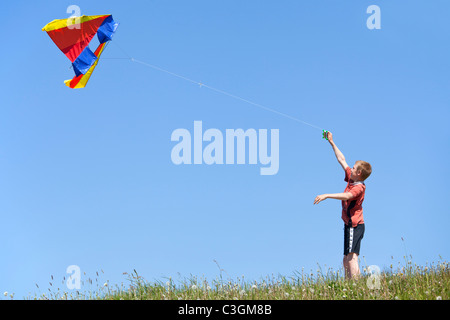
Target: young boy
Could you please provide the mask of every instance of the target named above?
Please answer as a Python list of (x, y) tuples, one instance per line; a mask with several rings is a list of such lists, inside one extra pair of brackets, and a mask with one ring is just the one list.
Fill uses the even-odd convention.
[(336, 157), (345, 172), (345, 180), (347, 185), (343, 193), (327, 194), (318, 195), (314, 201), (314, 205), (328, 198), (342, 200), (342, 218), (344, 222), (344, 255), (343, 262), (345, 273), (345, 277), (349, 279), (358, 277), (360, 273), (358, 262), (358, 257), (360, 249), (360, 244), (363, 237), (365, 228), (364, 224), (362, 204), (364, 200), (365, 190), (365, 186), (364, 182), (370, 175), (372, 171), (371, 166), (368, 162), (357, 160), (351, 169), (346, 162), (345, 157), (335, 144), (333, 140), (332, 133), (327, 133), (328, 140), (333, 149)]

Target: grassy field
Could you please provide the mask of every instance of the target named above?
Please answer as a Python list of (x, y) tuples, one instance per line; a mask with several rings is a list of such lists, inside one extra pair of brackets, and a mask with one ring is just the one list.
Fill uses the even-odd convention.
[(405, 261), (405, 265), (395, 268), (391, 265), (388, 270), (378, 270), (371, 267), (361, 267), (362, 274), (358, 280), (344, 280), (341, 270), (336, 271), (330, 270), (324, 272), (319, 268), (316, 273), (295, 272), (292, 276), (269, 276), (259, 281), (248, 282), (243, 278), (232, 279), (225, 277), (223, 270), (219, 266), (220, 274), (215, 280), (209, 281), (194, 276), (176, 283), (171, 278), (164, 281), (147, 282), (135, 271), (126, 275), (128, 285), (112, 286), (107, 282), (101, 285), (98, 280), (87, 279), (90, 284), (97, 284), (94, 290), (84, 293), (74, 291), (64, 292), (59, 289), (31, 297), (27, 299), (80, 299), (125, 300), (373, 300), (448, 300), (450, 296), (450, 275), (448, 261), (424, 266), (413, 265), (411, 261)]

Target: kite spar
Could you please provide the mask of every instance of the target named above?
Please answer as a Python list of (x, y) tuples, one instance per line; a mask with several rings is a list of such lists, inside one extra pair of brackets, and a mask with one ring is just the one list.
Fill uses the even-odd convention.
[[(54, 20), (42, 28), (48, 34), (55, 44), (67, 57), (71, 61), (75, 75), (73, 79), (64, 81), (65, 85), (71, 88), (84, 88), (93, 72), (106, 45), (110, 41), (119, 24), (113, 20), (112, 15), (98, 15), (96, 16), (85, 16)], [(88, 45), (96, 34), (100, 43), (94, 53), (91, 51)]]

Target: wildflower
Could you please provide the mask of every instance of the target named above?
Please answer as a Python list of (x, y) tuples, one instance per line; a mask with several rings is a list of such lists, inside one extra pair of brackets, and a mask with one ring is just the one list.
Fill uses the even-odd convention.
[(437, 296), (436, 299), (437, 300), (442, 300), (442, 297), (441, 296)]
[(397, 296), (395, 296), (395, 300), (399, 300), (399, 297)]
[(194, 283), (191, 287), (191, 289), (195, 290), (196, 288), (197, 290), (197, 287)]
[(104, 287), (107, 287), (108, 285), (108, 283), (106, 281), (104, 284)]
[(309, 289), (311, 293), (314, 293), (314, 289), (312, 288)]
[(288, 297), (289, 297), (289, 293), (285, 292), (285, 296)]
[(5, 297), (8, 295), (8, 292), (4, 291), (6, 292), (3, 293)]
[(253, 286), (252, 284), (252, 289), (257, 289), (257, 285), (255, 283)]

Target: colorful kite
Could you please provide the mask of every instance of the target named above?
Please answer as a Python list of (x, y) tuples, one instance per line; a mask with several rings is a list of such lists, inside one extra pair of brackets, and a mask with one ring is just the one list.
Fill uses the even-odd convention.
[[(69, 59), (72, 63), (73, 68), (75, 72), (75, 76), (73, 79), (64, 81), (65, 85), (71, 88), (81, 88), (85, 87), (108, 41), (110, 41), (119, 24), (113, 20), (112, 15), (98, 15), (96, 16), (85, 16), (54, 20), (46, 25), (42, 30), (46, 32), (57, 46)], [(95, 52), (91, 51), (88, 45), (96, 34), (100, 43)]]

